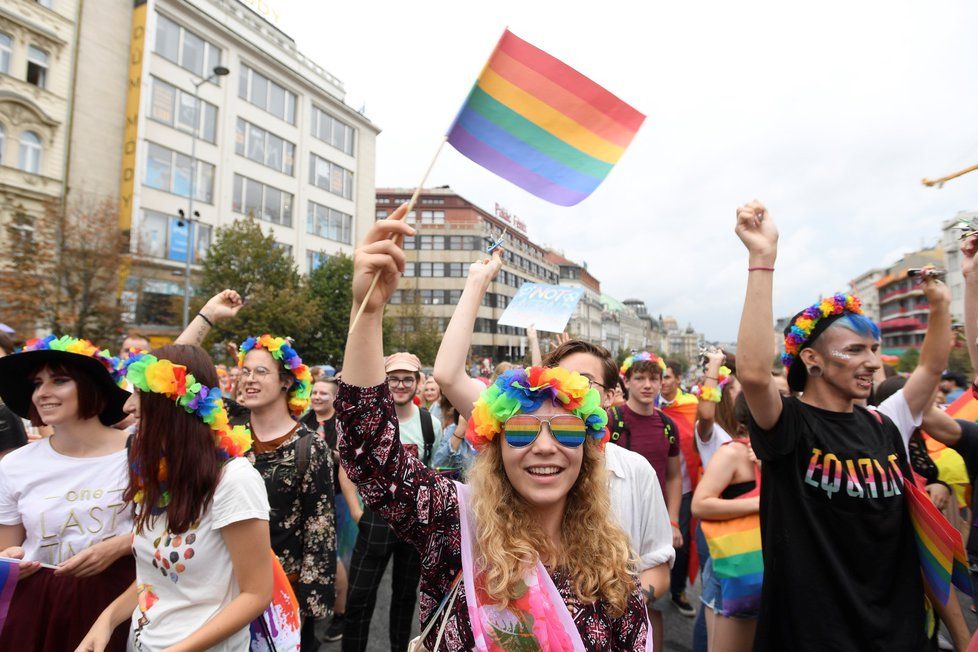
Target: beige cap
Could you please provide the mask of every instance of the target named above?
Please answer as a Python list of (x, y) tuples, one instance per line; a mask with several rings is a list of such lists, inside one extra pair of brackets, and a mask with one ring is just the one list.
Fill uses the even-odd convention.
[(397, 352), (387, 357), (385, 361), (385, 372), (389, 373), (393, 371), (399, 371), (420, 372), (421, 368), (421, 363), (416, 355), (406, 352)]

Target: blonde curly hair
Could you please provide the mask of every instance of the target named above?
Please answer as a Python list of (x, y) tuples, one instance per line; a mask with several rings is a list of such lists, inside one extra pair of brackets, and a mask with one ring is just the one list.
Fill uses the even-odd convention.
[(636, 563), (627, 536), (611, 514), (608, 478), (602, 454), (597, 443), (590, 438), (584, 444), (584, 455), (579, 477), (568, 494), (565, 514), (561, 527), (563, 547), (558, 549), (543, 532), (529, 505), (516, 491), (506, 476), (501, 449), (503, 437), (497, 437), (479, 453), (468, 475), (468, 482), (472, 488), (471, 500), (476, 526), (476, 560), (483, 573), (484, 588), (503, 608), (522, 594), (524, 572), (539, 560), (550, 567), (560, 569), (570, 577), (577, 597), (582, 603), (605, 602), (610, 616), (616, 618), (626, 613), (629, 596), (636, 588), (633, 572)]

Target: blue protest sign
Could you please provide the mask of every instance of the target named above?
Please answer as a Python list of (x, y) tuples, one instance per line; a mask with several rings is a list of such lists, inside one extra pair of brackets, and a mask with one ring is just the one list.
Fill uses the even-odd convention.
[(525, 282), (520, 287), (498, 322), (499, 325), (513, 326), (526, 328), (532, 325), (538, 330), (559, 333), (564, 331), (584, 292), (583, 288)]

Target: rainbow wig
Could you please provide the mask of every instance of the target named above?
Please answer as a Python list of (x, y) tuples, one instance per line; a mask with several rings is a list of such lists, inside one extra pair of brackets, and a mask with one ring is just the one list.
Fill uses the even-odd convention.
[(507, 371), (483, 392), (474, 405), (465, 438), (477, 449), (481, 450), (503, 430), (505, 421), (516, 414), (535, 412), (547, 399), (555, 406), (562, 407), (584, 421), (588, 433), (603, 446), (608, 437), (606, 426), (608, 417), (601, 405), (599, 392), (591, 388), (588, 378), (559, 367), (547, 368), (534, 366), (526, 369), (516, 368)]
[(187, 373), (186, 367), (147, 353), (135, 353), (120, 366), (126, 370), (126, 379), (139, 391), (161, 394), (173, 400), (177, 405), (209, 426), (213, 433), (219, 459), (224, 460), (241, 456), (251, 448), (251, 434), (246, 426), (230, 426), (219, 386), (210, 388), (199, 383), (192, 374)]
[(624, 377), (635, 362), (650, 362), (658, 366), (663, 373), (666, 369), (666, 365), (664, 360), (654, 354), (647, 351), (641, 351), (630, 356), (625, 359), (620, 369), (620, 374)]
[[(799, 352), (812, 341), (834, 321), (844, 315), (863, 315), (860, 300), (855, 296), (845, 293), (838, 293), (830, 297), (825, 298), (797, 314), (785, 330), (784, 351), (781, 358), (783, 365), (789, 369), (797, 358)], [(878, 339), (879, 335), (878, 327), (867, 318), (873, 335)], [(864, 326), (861, 321), (850, 329), (859, 332)], [(824, 325), (819, 329), (820, 322)], [(830, 321), (826, 318), (835, 318)]]
[(83, 355), (91, 358), (102, 364), (116, 383), (122, 386), (125, 374), (119, 372), (119, 359), (111, 354), (106, 350), (101, 350), (90, 341), (83, 339), (79, 339), (66, 335), (59, 337), (49, 335), (43, 338), (34, 338), (26, 342), (24, 346), (17, 353), (50, 350)]
[(294, 382), (288, 393), (288, 403), (291, 414), (296, 418), (304, 413), (309, 406), (312, 386), (312, 374), (288, 341), (284, 338), (264, 334), (258, 337), (249, 337), (240, 345), (238, 355), (238, 367), (243, 366), (245, 356), (251, 350), (264, 348), (293, 376)]

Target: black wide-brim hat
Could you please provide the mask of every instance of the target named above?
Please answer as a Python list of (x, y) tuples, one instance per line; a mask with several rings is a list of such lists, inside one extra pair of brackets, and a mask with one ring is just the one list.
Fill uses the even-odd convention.
[[(787, 379), (789, 387), (793, 392), (803, 392), (808, 378), (807, 368), (800, 359), (800, 354), (803, 349), (810, 348), (821, 334), (835, 321), (850, 313), (844, 312), (839, 314), (831, 315), (819, 319), (812, 331), (804, 342), (799, 348), (796, 356), (787, 371)], [(804, 310), (795, 314), (783, 331), (786, 338), (791, 331), (791, 328), (799, 317), (803, 315)]]
[(105, 399), (106, 405), (98, 416), (101, 423), (110, 426), (120, 422), (126, 417), (123, 407), (131, 394), (117, 385), (109, 371), (101, 362), (87, 355), (56, 350), (44, 349), (11, 354), (0, 358), (0, 399), (18, 416), (27, 419), (32, 401), (33, 387), (29, 374), (44, 365), (53, 363), (71, 365), (82, 369), (91, 379)]

